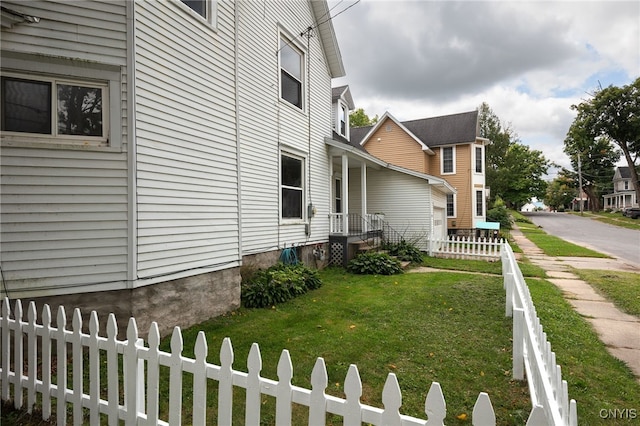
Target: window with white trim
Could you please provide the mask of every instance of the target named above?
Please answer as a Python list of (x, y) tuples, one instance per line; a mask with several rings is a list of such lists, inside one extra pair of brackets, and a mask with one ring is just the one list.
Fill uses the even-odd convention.
[(484, 202), (483, 191), (481, 190), (477, 190), (476, 193), (476, 216), (483, 216), (484, 214)]
[(441, 156), (441, 174), (455, 174), (455, 147), (442, 147), (441, 150), (442, 155)]
[(304, 199), (305, 165), (304, 158), (282, 153), (281, 158), (281, 218), (287, 220), (304, 219)]
[(47, 137), (54, 141), (58, 140), (103, 143), (107, 142), (109, 137), (109, 88), (108, 83), (48, 77), (34, 77), (8, 74), (1, 77), (1, 128), (4, 135), (32, 135), (38, 137)]
[(447, 194), (446, 197), (446, 207), (447, 217), (452, 218), (450, 217), (455, 217), (455, 194)]
[(483, 173), (483, 151), (482, 147), (476, 147), (475, 150), (475, 172), (478, 173)]
[(280, 81), (280, 97), (298, 108), (302, 110), (303, 104), (303, 73), (304, 55), (302, 51), (295, 46), (291, 40), (281, 37), (279, 51)]
[(339, 110), (339, 134), (348, 138), (348, 114), (347, 107), (341, 103), (338, 104)]

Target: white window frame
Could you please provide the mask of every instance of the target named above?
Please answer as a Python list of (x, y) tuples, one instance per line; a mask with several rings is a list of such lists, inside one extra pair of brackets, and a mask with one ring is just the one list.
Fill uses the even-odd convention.
[[(342, 179), (341, 175), (334, 178), (333, 187), (333, 213), (339, 214), (344, 212), (343, 198), (342, 189)], [(338, 200), (340, 203), (340, 209), (338, 209)]]
[[(456, 147), (455, 145), (453, 146), (445, 146), (441, 147), (441, 153), (440, 157), (441, 175), (451, 175), (456, 174)], [(452, 151), (452, 171), (450, 172), (445, 172), (444, 163), (444, 153), (445, 149), (451, 149)]]
[[(304, 48), (297, 43), (294, 38), (289, 35), (284, 31), (280, 29), (278, 39), (278, 82), (279, 100), (285, 104), (303, 112), (305, 111), (306, 97), (305, 84), (304, 84), (306, 72), (305, 66), (307, 53)], [(293, 79), (297, 80), (300, 85), (300, 104), (299, 106), (284, 97), (283, 96), (283, 89), (282, 72), (284, 72)], [(300, 62), (300, 78), (292, 75), (281, 63), (281, 57), (283, 48), (291, 48), (295, 53), (299, 54)]]
[(205, 7), (205, 15), (203, 15), (193, 9), (182, 0), (175, 0), (184, 10), (195, 18), (206, 23), (211, 26), (215, 29), (217, 28), (217, 0), (201, 0)]
[[(475, 212), (477, 217), (484, 217), (485, 213), (484, 192), (485, 191), (479, 190), (475, 190)], [(481, 211), (482, 212), (478, 212), (478, 207), (480, 207)]]
[[(338, 99), (336, 115), (336, 133), (348, 139), (349, 139), (349, 134), (350, 130), (349, 125), (349, 108), (345, 103)], [(345, 128), (343, 133), (342, 131), (342, 124), (344, 121), (344, 126)], [(344, 120), (341, 119), (341, 114), (344, 114)]]
[[(479, 174), (483, 174), (485, 169), (484, 148), (483, 146), (474, 145), (474, 162), (473, 167), (474, 173)], [(480, 160), (480, 171), (477, 170), (478, 160)], [(478, 153), (478, 149), (480, 153), (479, 155)]]
[[(307, 174), (306, 156), (289, 151), (282, 150), (280, 153), (279, 170), (279, 215), (281, 223), (304, 223), (306, 220), (307, 211), (306, 213), (306, 172)], [(301, 186), (299, 187), (285, 186), (282, 181), (282, 157), (288, 157), (297, 160), (301, 162)], [(283, 198), (282, 191), (285, 189), (301, 191), (301, 217), (283, 217)]]
[[(79, 143), (95, 145), (106, 145), (109, 139), (109, 88), (108, 83), (93, 81), (30, 75), (10, 73), (3, 73), (2, 77), (27, 81), (31, 81), (35, 83), (48, 83), (50, 86), (50, 91), (51, 103), (49, 107), (51, 130), (49, 134), (39, 133), (20, 132), (14, 131), (2, 130), (3, 134), (7, 136), (18, 137), (24, 137), (40, 139), (51, 139), (56, 142), (61, 143)], [(102, 92), (102, 136), (97, 136), (75, 135), (59, 134), (58, 129), (57, 106), (59, 100), (57, 86), (57, 85), (80, 86), (94, 88), (99, 88)]]
[[(445, 205), (445, 209), (446, 217), (449, 218), (455, 218), (457, 217), (456, 198), (456, 194), (446, 194)], [(449, 203), (449, 196), (451, 196), (453, 208), (453, 215), (449, 215), (449, 211), (448, 207)]]
[[(121, 79), (122, 75), (120, 67), (106, 64), (89, 64), (67, 59), (40, 56), (18, 53), (3, 53), (2, 62), (2, 76), (38, 81), (54, 81), (91, 86), (99, 85), (103, 87), (103, 137), (94, 137), (66, 135), (56, 136), (57, 129), (56, 120), (52, 121), (52, 135), (18, 132), (2, 132), (1, 138), (2, 144), (18, 145), (28, 147), (93, 150), (121, 151), (122, 147)], [(52, 98), (55, 99), (54, 88), (52, 86)], [(52, 99), (53, 106), (57, 110), (55, 103)]]

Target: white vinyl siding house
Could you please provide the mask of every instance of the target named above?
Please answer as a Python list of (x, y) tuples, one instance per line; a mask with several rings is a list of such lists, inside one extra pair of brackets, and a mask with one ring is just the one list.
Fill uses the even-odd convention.
[(51, 136), (3, 132), (0, 148), (2, 181), (0, 200), (2, 269), (8, 292), (11, 297), (126, 288), (129, 277), (128, 264), (131, 229), (128, 218), (129, 198), (127, 127), (127, 98), (124, 88), (127, 77), (127, 42), (126, 38), (128, 1), (75, 2), (71, 4), (44, 2), (4, 2), (2, 7), (13, 8), (41, 18), (37, 25), (16, 25), (2, 32), (2, 75), (26, 76), (35, 79), (94, 83), (104, 88), (109, 104), (107, 112), (109, 124), (105, 130), (108, 140), (95, 145), (80, 138), (61, 140)]
[[(32, 297), (40, 303), (82, 305), (83, 309), (119, 310), (118, 318), (138, 317), (158, 320), (163, 335), (176, 324), (189, 325), (238, 307), (240, 302), (240, 265), (254, 254), (265, 264), (275, 260), (283, 247), (326, 243), (329, 236), (329, 161), (324, 140), (332, 135), (331, 78), (345, 75), (335, 37), (326, 2), (164, 1), (123, 0), (62, 2), (53, 0), (4, 0), (3, 7), (1, 75), (13, 92), (5, 101), (14, 101), (23, 107), (33, 107), (34, 100), (24, 94), (42, 93), (52, 121), (40, 120), (41, 127), (28, 127), (25, 112), (11, 116), (1, 141), (1, 266), (9, 297)], [(279, 47), (281, 38), (291, 39), (299, 53), (301, 102), (297, 106), (280, 96)], [(103, 96), (102, 109), (95, 107), (86, 129), (64, 116), (70, 111), (63, 102), (59, 119), (55, 116), (57, 88), (77, 87), (84, 106)], [(295, 218), (282, 217), (281, 156), (299, 159), (300, 173), (295, 183), (296, 199)], [(38, 23), (28, 24), (19, 18), (22, 13), (42, 18)], [(310, 39), (299, 35), (313, 26)], [(66, 122), (66, 130), (55, 124), (56, 119)]]
[[(266, 2), (257, 9), (251, 2), (237, 2), (239, 64), (238, 68), (239, 106), (239, 123), (242, 221), (242, 255), (251, 255), (294, 245), (326, 242), (328, 234), (329, 192), (328, 161), (324, 138), (331, 135), (332, 122), (331, 107), (331, 79), (336, 72), (329, 64), (316, 29), (312, 38), (299, 35), (317, 22), (315, 14), (320, 13), (316, 8), (327, 5), (323, 2)], [(304, 174), (301, 217), (296, 220), (282, 216), (282, 192), (280, 171), (282, 155), (301, 160)], [(283, 40), (289, 41), (284, 49), (292, 49), (301, 58), (301, 104), (297, 105), (282, 97), (280, 85)], [(311, 212), (310, 203), (315, 207), (315, 215)]]
[(239, 235), (236, 127), (234, 84), (233, 4), (222, 2), (217, 9), (219, 30), (215, 31), (191, 13), (180, 2), (136, 2), (136, 53), (137, 181), (137, 276), (142, 279), (160, 280), (171, 274), (226, 268), (240, 264)]

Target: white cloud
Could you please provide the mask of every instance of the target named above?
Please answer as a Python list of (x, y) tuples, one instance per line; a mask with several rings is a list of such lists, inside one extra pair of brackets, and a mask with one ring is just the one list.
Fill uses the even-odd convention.
[[(640, 2), (626, 1), (364, 1), (333, 19), (347, 73), (337, 84), (349, 84), (357, 107), (362, 108), (371, 116), (389, 111), (400, 121), (472, 110), (486, 101), (503, 122), (509, 123), (524, 144), (543, 151), (547, 158), (568, 166), (568, 159), (562, 152), (564, 137), (575, 115), (570, 107), (588, 96), (599, 84), (603, 86), (628, 84), (640, 76)], [(335, 6), (334, 15), (354, 1), (345, 1)]]

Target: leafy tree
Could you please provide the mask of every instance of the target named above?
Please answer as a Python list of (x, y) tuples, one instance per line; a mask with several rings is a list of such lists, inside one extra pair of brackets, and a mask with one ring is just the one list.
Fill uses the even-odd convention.
[[(620, 152), (614, 148), (607, 136), (600, 136), (593, 139), (585, 129), (584, 121), (577, 118), (571, 126), (564, 142), (564, 152), (570, 157), (573, 170), (582, 170), (582, 188), (589, 199), (592, 211), (601, 211), (601, 198), (603, 194), (611, 191), (615, 164), (620, 158)], [(575, 180), (576, 189), (579, 181), (578, 173), (565, 171), (565, 176)]]
[(571, 172), (565, 169), (562, 169), (557, 177), (552, 181), (548, 185), (544, 199), (545, 204), (554, 210), (563, 209), (569, 205), (577, 193), (577, 186), (574, 177)]
[(350, 127), (361, 127), (368, 126), (376, 124), (378, 120), (378, 116), (371, 118), (366, 114), (363, 108), (359, 108), (359, 109), (352, 111), (349, 116)]
[(640, 182), (636, 166), (640, 152), (640, 77), (632, 83), (621, 87), (611, 86), (596, 91), (592, 98), (577, 105), (571, 107), (578, 112), (572, 126), (576, 131), (583, 132), (584, 137), (593, 142), (602, 138), (619, 147), (628, 164), (637, 198), (640, 200)]
[(515, 132), (509, 127), (503, 128), (498, 117), (487, 104), (483, 103), (479, 108), (479, 120), (480, 136), (488, 139), (492, 142), (486, 147), (486, 185), (491, 188), (492, 198), (498, 197), (502, 198), (508, 207), (518, 209), (533, 197), (543, 198), (546, 190), (546, 183), (543, 177), (546, 173), (550, 164), (541, 151), (531, 149), (525, 145), (521, 144)]

